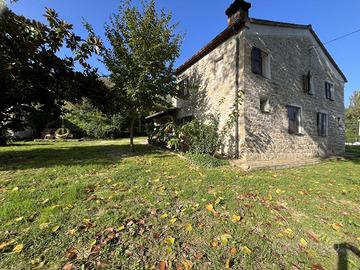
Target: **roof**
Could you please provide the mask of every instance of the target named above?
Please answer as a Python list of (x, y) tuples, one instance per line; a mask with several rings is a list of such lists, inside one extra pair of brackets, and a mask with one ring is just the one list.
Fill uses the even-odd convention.
[[(198, 52), (188, 60), (176, 70), (176, 74), (179, 75), (194, 64), (204, 57), (213, 50), (221, 44), (237, 33), (245, 26), (244, 22), (239, 21), (233, 25), (229, 26), (222, 32), (217, 36)], [(328, 58), (332, 64), (339, 73), (346, 83), (348, 80), (335, 61), (313, 29), (311, 25), (306, 25), (289, 23), (274, 21), (250, 18), (250, 23), (262, 25), (273, 26), (302, 29), (309, 30), (310, 32), (318, 43), (320, 47)]]
[(155, 118), (160, 118), (167, 115), (172, 114), (177, 112), (177, 108), (169, 108), (171, 109), (167, 109), (153, 114), (146, 117), (145, 119), (147, 120)]
[(237, 34), (240, 29), (244, 26), (244, 22), (239, 21), (232, 25), (227, 27), (225, 30), (218, 35), (204, 47), (176, 70), (176, 74), (179, 75), (194, 64), (204, 57), (209, 53), (231, 37), (236, 34)]

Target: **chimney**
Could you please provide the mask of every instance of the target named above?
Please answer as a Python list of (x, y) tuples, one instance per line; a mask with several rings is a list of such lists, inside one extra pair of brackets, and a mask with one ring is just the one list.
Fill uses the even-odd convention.
[(242, 21), (244, 22), (248, 20), (249, 18), (249, 9), (251, 8), (251, 4), (243, 0), (235, 0), (226, 11), (226, 15), (228, 16), (228, 24), (229, 26), (233, 24), (238, 21)]

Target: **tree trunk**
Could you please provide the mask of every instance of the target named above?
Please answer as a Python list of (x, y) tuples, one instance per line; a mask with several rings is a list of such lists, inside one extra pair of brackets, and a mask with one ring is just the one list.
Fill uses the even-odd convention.
[(131, 117), (130, 122), (130, 151), (132, 152), (136, 151), (134, 149), (134, 128), (135, 118), (133, 117)]
[(6, 133), (4, 128), (3, 130), (0, 126), (0, 146), (6, 146), (7, 142), (6, 137)]

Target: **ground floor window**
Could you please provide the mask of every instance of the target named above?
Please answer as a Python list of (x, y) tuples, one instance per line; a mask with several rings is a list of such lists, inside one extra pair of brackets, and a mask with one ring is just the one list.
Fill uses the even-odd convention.
[(318, 133), (319, 136), (325, 137), (327, 136), (328, 120), (328, 115), (325, 113), (319, 112), (318, 115), (317, 119)]
[(301, 108), (299, 107), (289, 105), (287, 108), (288, 113), (289, 125), (288, 130), (290, 134), (301, 134), (302, 128), (302, 119)]

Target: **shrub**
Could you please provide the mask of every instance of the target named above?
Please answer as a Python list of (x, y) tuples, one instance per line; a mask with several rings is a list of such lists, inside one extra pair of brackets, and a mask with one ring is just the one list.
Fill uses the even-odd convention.
[(77, 136), (86, 136), (91, 138), (95, 138), (99, 139), (104, 138), (109, 138), (113, 136), (113, 134), (120, 133), (121, 124), (123, 123), (123, 119), (121, 115), (108, 116), (101, 112), (92, 105), (91, 102), (84, 98), (82, 101), (76, 104), (71, 103), (67, 103), (65, 106), (66, 114), (65, 112), (64, 118), (66, 125), (71, 131), (71, 132)]
[(213, 155), (216, 153), (219, 147), (219, 143), (218, 124), (216, 120), (214, 120), (209, 124), (202, 123), (197, 120), (194, 120), (182, 126), (179, 132), (179, 134), (181, 141), (181, 148), (185, 150), (185, 151), (189, 151), (195, 153), (199, 153)]
[(197, 153), (189, 152), (185, 154), (185, 157), (189, 160), (194, 164), (199, 166), (211, 168), (227, 165), (228, 163), (225, 161), (217, 158), (211, 155), (207, 154)]

